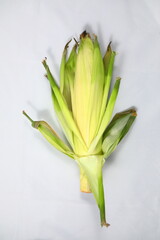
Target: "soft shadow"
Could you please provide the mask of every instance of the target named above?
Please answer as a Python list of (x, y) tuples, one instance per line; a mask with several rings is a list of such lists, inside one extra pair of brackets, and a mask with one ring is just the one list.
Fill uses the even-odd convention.
[(98, 28), (97, 34), (101, 48), (102, 52), (102, 54), (106, 54), (105, 53), (107, 49), (107, 47), (110, 41), (111, 43), (112, 50), (116, 51), (117, 53), (118, 49), (117, 51), (119, 44), (117, 41), (115, 41), (113, 36), (112, 35), (108, 36), (108, 42), (104, 42), (104, 32), (102, 32), (102, 29), (100, 24), (98, 22), (97, 26), (97, 30)]
[(103, 57), (105, 53), (106, 52), (109, 41), (108, 43), (104, 42), (104, 36), (103, 38), (104, 34), (102, 32), (101, 26), (98, 22), (97, 27), (98, 31), (97, 31), (96, 35), (97, 33), (98, 40), (100, 44), (100, 47), (102, 54)]
[(86, 24), (84, 27), (84, 30), (83, 31), (87, 30), (85, 31), (91, 34), (95, 33), (94, 32), (90, 24)]
[(53, 119), (53, 117), (49, 110), (47, 109), (39, 110), (34, 104), (29, 101), (27, 102), (29, 106), (33, 109), (36, 114), (38, 122), (39, 120), (43, 120), (47, 122), (57, 133), (60, 132), (60, 129)]
[(114, 165), (117, 160), (118, 160), (118, 156), (117, 158), (118, 154), (119, 148), (118, 150), (119, 145), (114, 152), (107, 158), (103, 168), (104, 170), (104, 175), (106, 170), (107, 169), (111, 167), (112, 167), (113, 163)]
[[(59, 71), (60, 67), (55, 58), (55, 56), (53, 52), (51, 51), (53, 51), (51, 47), (47, 49), (47, 55), (50, 60), (51, 58), (51, 61), (55, 75), (56, 78), (55, 79), (57, 82), (58, 84), (59, 79)], [(56, 79), (57, 77), (58, 79)], [(52, 67), (51, 68), (52, 70)]]
[(85, 201), (93, 205), (95, 205), (95, 201), (94, 197), (92, 193), (86, 193), (80, 192), (80, 198)]
[(108, 42), (104, 42), (104, 39), (106, 39), (106, 37), (104, 37), (104, 32), (102, 32), (101, 24), (97, 23), (97, 30), (98, 28), (97, 34), (101, 49), (102, 55), (103, 56), (104, 56), (108, 46), (109, 42), (111, 42), (111, 46), (112, 50), (116, 52), (117, 54), (115, 58), (114, 66), (113, 71), (111, 84), (110, 88), (109, 95), (110, 96), (112, 90), (117, 77), (122, 77), (123, 79), (123, 76), (121, 76), (122, 71), (123, 67), (123, 65), (125, 57), (124, 52), (122, 52), (119, 54), (120, 45), (118, 41), (116, 41), (113, 35), (108, 36)]
[(35, 238), (37, 239), (32, 239), (35, 240), (54, 240), (50, 238)]

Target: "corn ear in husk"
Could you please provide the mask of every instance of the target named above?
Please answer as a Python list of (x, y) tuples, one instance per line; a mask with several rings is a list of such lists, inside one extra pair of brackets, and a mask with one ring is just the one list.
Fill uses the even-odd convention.
[(111, 81), (116, 53), (111, 48), (110, 42), (103, 58), (102, 56), (97, 36), (92, 37), (85, 30), (80, 36), (79, 42), (76, 41), (69, 56), (67, 52), (70, 42), (67, 43), (63, 51), (60, 69), (60, 87), (56, 82), (47, 64), (47, 59), (44, 59), (43, 64), (46, 71), (46, 75), (51, 87), (52, 97), (54, 108), (68, 144), (64, 143), (51, 127), (44, 121), (34, 121), (24, 112), (26, 116), (31, 122), (33, 127), (39, 130), (44, 137), (58, 150), (72, 158), (76, 161), (80, 169), (80, 188), (82, 192), (92, 192), (100, 212), (101, 226), (110, 226), (106, 221), (105, 210), (105, 204), (103, 182), (103, 176), (102, 171), (105, 160), (115, 150), (117, 146), (129, 130), (136, 117), (136, 113), (135, 109), (131, 109), (118, 113), (111, 120), (118, 93), (121, 80), (118, 76), (112, 90), (111, 87)]

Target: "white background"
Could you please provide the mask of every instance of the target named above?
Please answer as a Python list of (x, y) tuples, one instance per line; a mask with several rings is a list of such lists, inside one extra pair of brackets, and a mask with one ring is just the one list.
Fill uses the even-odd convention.
[[(24, 1), (0, 0), (0, 153), (0, 240), (96, 240), (100, 239), (115, 240), (160, 240), (160, 234), (160, 98), (160, 1), (152, 0), (133, 0), (97, 0), (91, 1), (83, 0), (79, 1), (73, 0), (31, 0)], [(77, 37), (85, 29), (98, 35), (103, 54), (109, 41), (112, 40), (112, 46), (118, 53), (115, 64), (114, 77), (118, 76), (122, 77), (121, 87), (115, 109), (116, 113), (132, 106), (137, 107), (138, 116), (130, 132), (114, 153), (106, 162), (104, 169), (104, 180), (106, 199), (106, 207), (107, 221), (112, 225), (108, 228), (101, 228), (99, 222), (99, 213), (92, 195), (82, 194), (79, 190), (79, 171), (74, 161), (60, 153), (47, 143), (36, 130), (32, 129), (29, 122), (21, 113), (24, 109), (36, 120), (44, 119), (50, 123), (59, 134), (61, 131), (53, 110), (48, 82), (44, 77), (44, 71), (41, 61), (46, 55), (53, 72), (57, 79), (59, 75), (59, 67), (62, 51), (65, 44), (71, 37)]]

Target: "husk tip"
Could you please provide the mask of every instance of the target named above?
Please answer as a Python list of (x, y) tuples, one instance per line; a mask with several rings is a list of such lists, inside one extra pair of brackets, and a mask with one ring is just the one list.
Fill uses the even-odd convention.
[(80, 39), (82, 39), (88, 37), (90, 38), (90, 34), (85, 30), (80, 34)]
[(131, 116), (132, 116), (136, 117), (137, 115), (137, 114), (136, 110), (133, 110), (131, 114)]
[(116, 81), (121, 81), (121, 77), (116, 77)]
[(76, 48), (79, 44), (79, 42), (75, 39), (77, 38), (73, 38), (75, 42), (75, 44)]
[(72, 40), (71, 38), (66, 44), (64, 50), (66, 51), (69, 46), (69, 45)]
[(24, 110), (22, 111), (23, 115), (25, 115), (28, 119), (33, 125), (34, 122)]
[(111, 225), (105, 221), (103, 222), (101, 222), (101, 227), (106, 226), (104, 227), (109, 227)]
[(111, 52), (110, 51), (112, 52), (111, 45), (112, 41), (110, 41), (107, 47), (107, 52)]
[(42, 60), (42, 64), (45, 65), (46, 65), (47, 57), (46, 57)]

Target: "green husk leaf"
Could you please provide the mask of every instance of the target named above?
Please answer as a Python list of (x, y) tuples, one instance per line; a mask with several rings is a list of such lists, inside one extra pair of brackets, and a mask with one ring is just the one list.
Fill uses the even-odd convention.
[(110, 97), (105, 111), (97, 134), (90, 147), (89, 152), (92, 152), (94, 148), (95, 148), (104, 132), (109, 122), (113, 112), (114, 108), (118, 93), (120, 84), (120, 80), (122, 79), (118, 78), (117, 79), (116, 81)]
[(77, 47), (77, 42), (73, 47), (67, 62), (66, 61), (65, 68), (65, 74), (64, 78), (65, 78), (63, 91), (62, 92), (63, 95), (66, 100), (67, 104), (69, 109), (72, 110), (72, 101), (74, 101), (73, 96), (74, 76), (75, 78), (75, 68), (77, 55), (76, 51)]
[(68, 41), (64, 48), (61, 61), (60, 70), (60, 89), (61, 93), (62, 93), (64, 89), (65, 79), (65, 67), (66, 61), (67, 51), (69, 44), (71, 41), (70, 39), (69, 43)]
[(76, 160), (80, 167), (85, 173), (85, 174), (87, 177), (91, 190), (94, 196), (100, 212), (101, 224), (101, 226), (107, 226), (108, 228), (109, 224), (106, 222), (105, 213), (105, 204), (104, 193), (103, 184), (102, 169), (104, 162), (103, 156), (99, 155), (94, 155), (86, 157), (78, 158)]
[(54, 94), (58, 102), (61, 109), (61, 112), (62, 110), (67, 123), (68, 121), (68, 125), (70, 128), (75, 134), (81, 142), (84, 146), (85, 145), (84, 141), (80, 133), (78, 128), (73, 119), (71, 112), (69, 110), (66, 102), (57, 85), (54, 79), (46, 62), (46, 59), (42, 62), (45, 68), (47, 73), (47, 77), (49, 81)]
[(127, 133), (129, 130), (135, 119), (137, 115), (135, 110), (133, 109), (129, 109), (131, 110), (124, 111), (116, 114), (110, 123), (105, 131), (103, 136), (103, 140), (102, 149), (104, 153), (104, 157), (107, 158), (115, 149), (119, 143)]
[(31, 121), (33, 127), (39, 130), (41, 133), (46, 139), (49, 143), (53, 145), (56, 149), (69, 156), (72, 158), (74, 158), (74, 154), (70, 148), (61, 140), (54, 130), (50, 127), (48, 123), (44, 121), (33, 121), (23, 110), (23, 114)]
[(111, 82), (113, 69), (115, 56), (116, 54), (113, 50), (112, 52), (111, 46), (111, 42), (110, 42), (107, 48), (107, 50), (105, 55), (103, 59), (104, 67), (104, 71), (105, 69), (104, 74), (105, 74), (104, 78), (105, 83), (103, 97), (101, 108), (101, 110), (99, 125), (100, 123), (106, 107), (108, 95), (109, 94), (110, 84)]
[(62, 128), (65, 135), (73, 150), (74, 150), (75, 146), (74, 148), (73, 136), (73, 132), (70, 129), (67, 123), (62, 111), (56, 98), (53, 92), (53, 89), (52, 92), (52, 98), (54, 106), (55, 111), (60, 123)]

